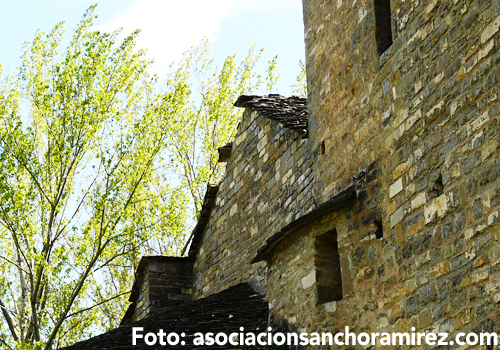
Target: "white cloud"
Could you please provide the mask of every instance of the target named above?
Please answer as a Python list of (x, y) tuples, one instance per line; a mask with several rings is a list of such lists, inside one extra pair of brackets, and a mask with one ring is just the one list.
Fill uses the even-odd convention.
[(120, 13), (109, 22), (98, 26), (97, 29), (108, 31), (123, 27), (125, 33), (129, 33), (136, 29), (141, 29), (138, 41), (138, 47), (148, 49), (148, 58), (154, 58), (156, 69), (162, 72), (175, 60), (179, 59), (183, 53), (192, 46), (197, 44), (205, 37), (215, 40), (221, 24), (230, 14), (230, 0), (136, 0), (128, 9)]
[(148, 58), (155, 58), (155, 70), (162, 75), (171, 63), (179, 59), (183, 53), (191, 47), (198, 44), (205, 36), (212, 41), (216, 39), (223, 21), (230, 16), (243, 16), (258, 12), (295, 11), (301, 6), (301, 0), (168, 0), (134, 0), (130, 7), (116, 16), (109, 22), (99, 25), (96, 29), (108, 31), (123, 27), (125, 33), (129, 33), (136, 29), (141, 29), (141, 33), (138, 39), (138, 47), (148, 49)]
[(241, 12), (241, 15), (244, 15), (243, 11), (272, 12), (279, 12), (296, 11), (302, 8), (302, 0), (233, 0), (232, 3), (234, 5), (238, 12)]

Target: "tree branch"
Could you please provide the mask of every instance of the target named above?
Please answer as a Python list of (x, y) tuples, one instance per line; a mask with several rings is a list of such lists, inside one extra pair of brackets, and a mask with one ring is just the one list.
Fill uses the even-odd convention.
[(1, 298), (0, 299), (0, 308), (2, 311), (2, 313), (8, 325), (10, 331), (15, 341), (17, 342), (19, 339), (15, 329), (13, 321), (9, 313), (9, 312)]
[(2, 343), (9, 348), (9, 349), (14, 350), (13, 348), (6, 343), (4, 339), (0, 338), (0, 342)]
[(101, 305), (113, 300), (122, 296), (130, 293), (130, 291), (122, 293), (121, 293), (112, 297), (108, 299), (98, 303), (92, 306), (75, 312), (66, 316), (66, 319), (68, 319), (74, 316), (90, 310)]

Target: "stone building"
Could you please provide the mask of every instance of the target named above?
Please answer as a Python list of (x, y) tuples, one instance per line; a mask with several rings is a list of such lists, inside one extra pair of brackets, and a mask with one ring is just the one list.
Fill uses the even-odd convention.
[[(209, 186), (187, 257), (144, 257), (137, 271), (130, 307), (122, 322), (126, 326), (147, 320), (174, 306), (200, 304), (235, 288), (247, 288), (267, 296), (269, 324), (273, 326), (304, 332), (340, 332), (348, 325), (353, 332), (428, 332), (467, 333), (500, 332), (500, 142), (498, 81), (500, 77), (500, 1), (494, 0), (303, 0), (309, 99), (289, 98), (278, 96), (241, 96), (235, 106), (246, 108), (233, 143), (220, 149), (220, 160), (228, 163), (222, 183)], [(85, 349), (84, 342), (71, 347)]]

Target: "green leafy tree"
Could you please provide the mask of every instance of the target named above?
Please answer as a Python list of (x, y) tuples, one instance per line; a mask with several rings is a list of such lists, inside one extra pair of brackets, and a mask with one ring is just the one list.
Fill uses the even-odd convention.
[(242, 112), (231, 106), (239, 95), (257, 91), (262, 84), (269, 93), (278, 79), (275, 58), (269, 62), (265, 79), (254, 73), (262, 53), (254, 48), (238, 63), (235, 55), (227, 57), (220, 68), (208, 55), (209, 45), (207, 41), (189, 51), (172, 70), (162, 91), (157, 90), (157, 78), (149, 73), (152, 64), (135, 46), (138, 30), (119, 41), (120, 31), (105, 33), (92, 30), (95, 6), (91, 6), (84, 16), (67, 48), (62, 48), (63, 27), (60, 23), (50, 34), (38, 33), (33, 41), (25, 45), (23, 61), (18, 74), (4, 79), (0, 88), (0, 261), (0, 346), (9, 349), (52, 349), (67, 345), (116, 326), (123, 314), (138, 258), (147, 253), (171, 254), (178, 253), (200, 208), (206, 184), (220, 179), (224, 169), (217, 162), (217, 148), (227, 143), (234, 134)]
[(233, 104), (240, 95), (258, 92), (263, 87), (268, 92), (272, 92), (278, 80), (277, 69), (277, 56), (268, 62), (265, 78), (254, 73), (263, 52), (252, 47), (239, 63), (236, 54), (227, 57), (221, 66), (216, 66), (214, 58), (209, 57), (210, 43), (206, 40), (185, 53), (181, 61), (172, 67), (168, 76), (166, 89), (160, 94), (156, 106), (158, 114), (171, 121), (167, 126), (169, 154), (171, 155), (169, 167), (178, 181), (178, 190), (184, 192), (189, 201), (194, 217), (199, 213), (206, 188), (207, 183), (217, 183), (221, 178), (225, 168), (218, 160), (218, 148), (227, 144), (234, 136), (243, 111), (234, 107)]
[(25, 46), (22, 65), (17, 75), (4, 80), (0, 93), (0, 276), (0, 340), (5, 348), (49, 349), (68, 344), (87, 336), (97, 329), (114, 327), (119, 320), (139, 255), (160, 242), (165, 251), (184, 230), (185, 200), (180, 193), (170, 190), (165, 178), (157, 169), (162, 167), (168, 135), (164, 131), (168, 122), (155, 113), (155, 78), (148, 74), (151, 63), (144, 58), (144, 52), (135, 50), (136, 31), (118, 43), (119, 32), (105, 33), (90, 30), (95, 16), (92, 6), (85, 15), (66, 50), (61, 50), (62, 28), (61, 23), (49, 34), (38, 33), (33, 41)]
[(307, 98), (308, 93), (307, 92), (307, 82), (306, 67), (305, 63), (301, 60), (299, 62), (300, 71), (297, 77), (296, 78), (297, 84), (293, 85), (292, 86), (292, 94), (300, 97)]

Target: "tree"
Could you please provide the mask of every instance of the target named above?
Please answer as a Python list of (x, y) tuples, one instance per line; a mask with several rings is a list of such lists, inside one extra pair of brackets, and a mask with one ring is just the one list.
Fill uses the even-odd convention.
[[(135, 267), (141, 254), (154, 252), (171, 254), (179, 251), (195, 215), (199, 210), (206, 183), (218, 180), (224, 170), (217, 164), (216, 149), (232, 138), (241, 113), (231, 105), (241, 93), (253, 92), (264, 83), (269, 91), (277, 81), (276, 58), (270, 61), (264, 78), (253, 73), (262, 51), (251, 50), (240, 63), (230, 55), (219, 68), (208, 57), (208, 41), (188, 52), (177, 66), (173, 66), (163, 91), (156, 90), (157, 78), (149, 73), (152, 62), (145, 59), (144, 52), (135, 48), (138, 30), (119, 42), (120, 31), (105, 33), (92, 30), (95, 5), (86, 12), (67, 49), (60, 48), (64, 29), (60, 23), (50, 34), (38, 33), (33, 41), (25, 46), (22, 65), (17, 75), (3, 80), (0, 89), (0, 258), (0, 341), (8, 349), (51, 349), (66, 345), (116, 326), (123, 314)], [(201, 93), (195, 94), (195, 81)]]
[(94, 327), (109, 328), (115, 326), (126, 300), (125, 295), (131, 285), (132, 269), (144, 247), (154, 240), (167, 244), (165, 237), (177, 237), (184, 231), (185, 201), (178, 193), (169, 190), (164, 177), (158, 175), (166, 145), (165, 125), (168, 121), (158, 117), (154, 107), (156, 78), (148, 74), (151, 63), (143, 58), (143, 51), (134, 51), (137, 31), (117, 43), (119, 32), (103, 33), (90, 30), (95, 16), (92, 6), (84, 16), (64, 54), (59, 53), (63, 31), (61, 23), (47, 36), (40, 32), (25, 48), (22, 65), (17, 76), (5, 80), (0, 92), (0, 260), (0, 305), (2, 316), (0, 340), (7, 348), (51, 349), (90, 335)]
[(300, 97), (307, 98), (308, 94), (307, 89), (307, 82), (306, 67), (305, 63), (301, 60), (299, 63), (300, 71), (296, 78), (297, 84), (293, 85), (292, 86), (292, 94)]
[(170, 161), (169, 167), (179, 182), (178, 190), (184, 192), (190, 203), (194, 218), (199, 214), (207, 183), (219, 183), (225, 169), (218, 161), (218, 148), (228, 143), (234, 136), (243, 111), (235, 108), (233, 104), (240, 95), (255, 93), (264, 85), (268, 93), (272, 92), (279, 77), (277, 73), (277, 55), (268, 62), (265, 77), (254, 74), (264, 49), (258, 51), (253, 46), (239, 64), (236, 54), (227, 57), (221, 67), (215, 66), (215, 59), (208, 56), (210, 45), (206, 39), (200, 45), (186, 52), (179, 63), (172, 66), (168, 77), (165, 91), (160, 95), (156, 105), (158, 114), (171, 121), (167, 126)]

